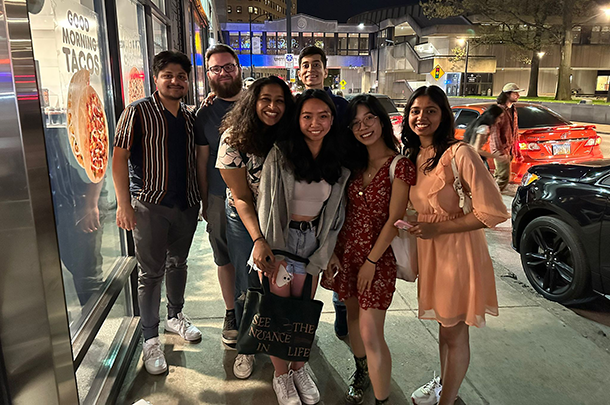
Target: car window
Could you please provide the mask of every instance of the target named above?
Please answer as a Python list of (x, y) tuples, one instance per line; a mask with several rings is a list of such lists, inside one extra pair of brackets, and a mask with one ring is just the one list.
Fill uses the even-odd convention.
[(456, 128), (463, 129), (465, 129), (468, 125), (469, 124), (477, 118), (478, 118), (479, 114), (478, 112), (471, 110), (463, 109), (456, 118), (455, 123)]
[(568, 125), (571, 123), (549, 110), (534, 106), (517, 107), (518, 119), (518, 124), (520, 129), (555, 126)]
[(385, 110), (388, 114), (393, 113), (397, 113), (398, 111), (395, 105), (391, 99), (387, 98), (377, 97), (377, 98), (384, 108)]

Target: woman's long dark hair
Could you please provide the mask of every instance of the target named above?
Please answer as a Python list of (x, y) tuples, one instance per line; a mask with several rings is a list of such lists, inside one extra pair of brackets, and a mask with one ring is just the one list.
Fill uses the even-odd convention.
[[(229, 128), (231, 132), (227, 139), (227, 143), (242, 153), (252, 154), (261, 157), (266, 156), (277, 139), (278, 134), (286, 132), (293, 113), (295, 104), (290, 90), (284, 81), (275, 76), (271, 76), (256, 80), (235, 104), (231, 110), (225, 115), (220, 128), (220, 134)], [(278, 85), (282, 90), (284, 96), (285, 110), (283, 116), (277, 124), (270, 128), (261, 121), (256, 112), (256, 105), (262, 88), (267, 85)]]
[(454, 135), (454, 116), (445, 92), (439, 86), (422, 86), (413, 92), (407, 103), (404, 111), (402, 137), (402, 140), (406, 150), (406, 155), (415, 165), (420, 148), (421, 141), (418, 135), (410, 128), (409, 121), (409, 113), (413, 104), (417, 98), (424, 96), (428, 96), (433, 102), (439, 106), (442, 115), (440, 124), (433, 136), (433, 143), (435, 155), (427, 161), (424, 168), (424, 172), (429, 172), (435, 168), (444, 152), (453, 144), (457, 142)]
[[(392, 150), (398, 152), (399, 150), (399, 143), (393, 133), (392, 125), (388, 114), (376, 97), (368, 94), (355, 96), (349, 103), (346, 112), (345, 123), (349, 126), (356, 117), (358, 106), (362, 105), (368, 108), (372, 114), (378, 117), (381, 125), (382, 134), (382, 138), (387, 147)], [(343, 165), (349, 169), (354, 173), (359, 173), (367, 168), (369, 159), (367, 147), (357, 140), (351, 129), (348, 126), (344, 131), (342, 144), (346, 146), (343, 149)]]
[(476, 137), (476, 131), (478, 127), (482, 125), (493, 126), (496, 120), (504, 111), (502, 108), (494, 104), (485, 110), (479, 117), (469, 124), (464, 133), (463, 141), (469, 143), (475, 142)]
[[(331, 98), (324, 90), (316, 89), (308, 89), (298, 98), (290, 131), (278, 139), (278, 145), (284, 156), (287, 167), (293, 171), (297, 181), (316, 182), (323, 180), (332, 185), (336, 183), (341, 175), (341, 169), (338, 122), (336, 108)], [(333, 123), (329, 131), (324, 137), (321, 149), (315, 160), (311, 153), (300, 127), (299, 119), (304, 103), (312, 99), (319, 99), (328, 106), (333, 118)]]

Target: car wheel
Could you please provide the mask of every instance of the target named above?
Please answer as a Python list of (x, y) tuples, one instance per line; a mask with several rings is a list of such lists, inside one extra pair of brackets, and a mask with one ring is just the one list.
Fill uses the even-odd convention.
[(521, 235), (520, 250), (522, 266), (529, 281), (536, 291), (548, 299), (565, 304), (572, 304), (577, 302), (582, 302), (582, 298), (589, 297), (589, 269), (584, 251), (572, 227), (560, 219), (554, 217), (544, 216), (535, 219), (528, 224)]

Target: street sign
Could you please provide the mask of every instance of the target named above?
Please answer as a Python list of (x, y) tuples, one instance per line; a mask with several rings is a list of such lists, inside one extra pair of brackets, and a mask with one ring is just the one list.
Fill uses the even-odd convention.
[(340, 84), (343, 88), (347, 83), (345, 80), (341, 80), (340, 83)]
[(434, 79), (438, 81), (445, 73), (441, 67), (438, 63), (430, 73)]
[(285, 64), (286, 68), (294, 68), (294, 54), (285, 54)]

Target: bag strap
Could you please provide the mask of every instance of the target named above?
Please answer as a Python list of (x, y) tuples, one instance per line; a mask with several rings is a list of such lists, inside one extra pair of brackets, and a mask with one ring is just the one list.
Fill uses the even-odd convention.
[(462, 210), (465, 204), (466, 198), (466, 193), (462, 183), (459, 176), (459, 173), (455, 159), (455, 153), (460, 145), (459, 145), (454, 149), (454, 153), (451, 159), (451, 165), (453, 173), (454, 179), (453, 187), (459, 197), (459, 206)]
[(397, 154), (394, 158), (390, 166), (389, 173), (391, 183), (393, 183), (393, 181), (395, 177), (395, 172), (398, 162), (402, 159), (407, 157), (401, 154)]

